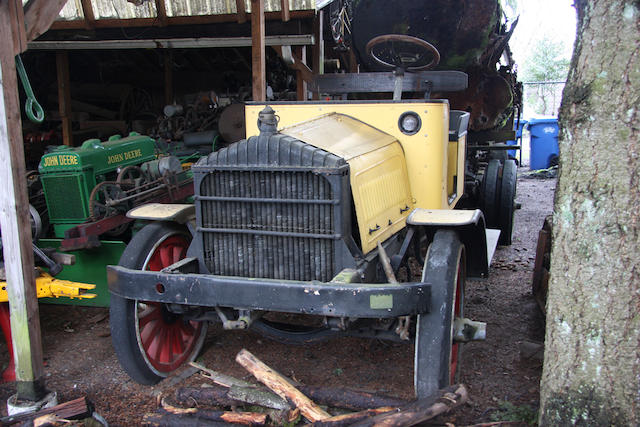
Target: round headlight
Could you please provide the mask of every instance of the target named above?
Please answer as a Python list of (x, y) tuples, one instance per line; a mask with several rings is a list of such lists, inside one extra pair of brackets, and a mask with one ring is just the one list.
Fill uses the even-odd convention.
[(400, 116), (398, 124), (400, 129), (404, 134), (411, 135), (416, 134), (420, 130), (421, 124), (421, 120), (419, 116), (414, 112), (405, 112)]

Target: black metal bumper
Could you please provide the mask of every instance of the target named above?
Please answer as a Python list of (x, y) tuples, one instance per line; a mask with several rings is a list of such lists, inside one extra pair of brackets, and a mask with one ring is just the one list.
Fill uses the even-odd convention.
[(128, 299), (213, 307), (217, 306), (245, 309), (332, 316), (336, 317), (385, 318), (428, 313), (430, 309), (431, 285), (427, 283), (380, 284), (304, 282), (220, 276), (200, 274), (181, 274), (133, 270), (118, 266), (107, 266), (109, 291), (114, 294)]

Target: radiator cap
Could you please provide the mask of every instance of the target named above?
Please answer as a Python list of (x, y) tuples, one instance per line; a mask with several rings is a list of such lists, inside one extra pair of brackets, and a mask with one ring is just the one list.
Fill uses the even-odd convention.
[(261, 135), (271, 135), (277, 133), (277, 126), (279, 119), (274, 110), (269, 106), (267, 106), (259, 112), (257, 124)]

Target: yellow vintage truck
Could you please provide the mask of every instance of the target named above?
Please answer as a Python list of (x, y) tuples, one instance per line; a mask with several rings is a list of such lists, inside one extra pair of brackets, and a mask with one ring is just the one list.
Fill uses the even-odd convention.
[[(144, 384), (154, 384), (184, 363), (195, 358), (205, 338), (208, 322), (218, 321), (227, 329), (251, 328), (286, 343), (303, 343), (345, 334), (415, 342), (415, 387), (417, 396), (426, 396), (456, 380), (462, 342), (485, 338), (484, 324), (464, 318), (464, 288), (466, 276), (485, 278), (499, 232), (487, 230), (481, 209), (455, 210), (465, 190), (465, 147), (469, 113), (450, 110), (446, 99), (339, 100), (287, 103), (246, 105), (247, 138), (202, 158), (193, 166), (195, 203), (188, 205), (147, 205), (128, 212), (130, 217), (152, 221), (134, 236), (117, 266), (108, 266), (112, 340), (122, 366), (133, 379)], [(466, 74), (455, 72), (408, 71), (403, 73), (370, 73), (368, 90), (399, 93), (453, 90), (466, 88)], [(331, 93), (331, 84), (345, 91), (364, 91), (362, 81), (346, 74), (342, 79), (320, 82), (323, 93)], [(511, 185), (511, 205), (516, 178), (505, 165), (489, 184), (494, 198), (500, 196), (499, 184)], [(408, 261), (411, 257), (423, 266), (421, 274), (411, 274)], [(479, 189), (488, 187), (484, 179), (475, 177)], [(413, 53), (399, 65), (418, 59)]]

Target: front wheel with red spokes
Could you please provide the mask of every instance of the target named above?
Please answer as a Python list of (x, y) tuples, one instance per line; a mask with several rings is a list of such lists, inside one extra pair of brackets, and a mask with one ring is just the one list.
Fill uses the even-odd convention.
[(454, 230), (440, 230), (435, 233), (433, 240), (428, 249), (423, 271), (422, 281), (431, 284), (431, 312), (418, 316), (415, 340), (415, 357), (414, 376), (415, 390), (418, 398), (430, 396), (442, 388), (454, 384), (461, 369), (461, 355), (462, 345), (454, 340), (454, 322), (457, 317), (464, 318), (464, 288), (466, 275), (464, 246)]
[[(154, 384), (174, 371), (184, 363), (195, 359), (203, 344), (207, 328), (207, 323), (189, 320), (182, 314), (172, 312), (165, 304), (154, 302), (131, 300), (111, 294), (110, 315), (112, 342), (120, 363), (126, 372), (136, 381), (143, 384)], [(136, 234), (127, 246), (118, 265), (133, 269), (158, 271), (186, 257), (186, 252), (192, 238), (185, 228), (173, 223), (159, 222), (147, 225)]]

